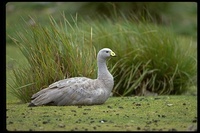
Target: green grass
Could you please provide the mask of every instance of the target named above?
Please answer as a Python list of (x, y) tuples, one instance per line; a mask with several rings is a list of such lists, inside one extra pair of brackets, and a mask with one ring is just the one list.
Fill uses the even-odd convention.
[[(109, 68), (115, 79), (115, 85), (113, 91), (114, 96), (144, 95), (146, 90), (160, 95), (167, 94), (182, 94), (188, 91), (188, 87), (197, 85), (194, 81), (197, 72), (196, 67), (197, 63), (195, 51), (192, 42), (182, 43), (170, 28), (163, 27), (145, 22), (135, 23), (134, 20), (129, 19), (122, 15), (122, 19), (112, 19), (99, 16), (99, 21), (94, 21), (86, 20), (81, 17), (72, 17), (73, 23), (68, 22), (65, 13), (62, 14), (63, 19), (57, 22), (53, 17), (49, 16), (49, 23), (45, 26), (36, 21), (32, 18), (30, 18), (35, 24), (31, 26), (28, 24), (24, 26), (22, 31), (16, 33), (18, 34), (10, 37), (19, 47), (28, 62), (28, 65), (18, 69), (14, 69), (14, 75), (16, 80), (13, 80), (14, 84), (10, 84), (13, 94), (23, 102), (29, 102), (31, 95), (44, 88), (56, 81), (66, 78), (79, 76), (83, 76), (92, 78), (96, 78), (97, 71), (96, 60), (96, 52), (104, 47), (108, 47), (117, 53), (117, 58), (110, 60), (108, 63)], [(112, 24), (114, 20), (116, 24)]]
[[(113, 92), (115, 96), (134, 95), (141, 92), (142, 87), (159, 94), (182, 94), (189, 90), (191, 86), (195, 88), (197, 82), (196, 67), (197, 61), (196, 42), (195, 38), (196, 32), (196, 3), (153, 3), (106, 3), (72, 3), (41, 3), (11, 2), (6, 4), (6, 26), (7, 36), (6, 41), (11, 45), (14, 41), (10, 38), (14, 38), (15, 42), (20, 44), (24, 55), (27, 59), (29, 64), (28, 66), (23, 65), (23, 70), (19, 68), (14, 70), (15, 79), (8, 79), (15, 83), (11, 85), (15, 96), (20, 98), (25, 102), (29, 101), (31, 94), (47, 86), (54, 81), (68, 77), (77, 76), (86, 76), (92, 78), (96, 78), (96, 65), (94, 61), (96, 52), (103, 47), (110, 47), (119, 55), (116, 59), (109, 61), (109, 67), (115, 78), (115, 87)], [(177, 34), (183, 32), (177, 32), (177, 27), (184, 31), (184, 37), (179, 40)], [(97, 10), (100, 8), (106, 8), (111, 6), (109, 13), (103, 12)], [(99, 12), (99, 16), (89, 13), (84, 8)], [(140, 9), (137, 13), (130, 12), (133, 7)], [(185, 39), (189, 34), (192, 41)], [(13, 62), (8, 64), (9, 67), (13, 67)], [(84, 48), (90, 51), (84, 54)], [(49, 14), (53, 16), (49, 22)], [(18, 39), (16, 36), (16, 31), (18, 31)], [(27, 72), (33, 72), (34, 74), (27, 74)], [(159, 26), (157, 23), (152, 24), (152, 22), (159, 22)], [(128, 10), (124, 7), (128, 4)], [(24, 87), (29, 87), (29, 89), (24, 89)], [(41, 15), (36, 17), (39, 12)], [(150, 21), (145, 20), (149, 17)], [(84, 13), (88, 14), (86, 18)], [(110, 12), (112, 15), (108, 18)], [(189, 28), (187, 25), (193, 25)], [(162, 9), (162, 13), (158, 11)], [(185, 25), (183, 29), (181, 25)], [(86, 60), (89, 56), (90, 60)], [(68, 12), (72, 13), (69, 16)]]
[(105, 104), (101, 105), (91, 106), (66, 106), (62, 107), (52, 106), (32, 107), (34, 108), (27, 107), (27, 104), (21, 104), (11, 103), (7, 104), (7, 130), (12, 131), (73, 131), (138, 131), (168, 131), (172, 130), (181, 131), (188, 131), (188, 128), (193, 125), (196, 127), (197, 125), (197, 96), (159, 96), (157, 97), (112, 97), (108, 99)]
[[(15, 79), (13, 72), (13, 69), (21, 67), (24, 65), (28, 65), (27, 64), (26, 58), (23, 55), (18, 47), (14, 45), (6, 45), (6, 82), (12, 84), (13, 84), (13, 80)], [(6, 86), (6, 100), (7, 98), (6, 102), (14, 102), (18, 99), (13, 95), (11, 94), (12, 92), (9, 85), (7, 83)]]
[[(73, 130), (78, 131), (158, 131), (187, 131), (190, 126), (197, 126), (197, 74), (196, 70), (197, 65), (196, 14), (196, 3), (175, 3), (166, 8), (167, 14), (160, 14), (165, 22), (168, 22), (169, 15), (171, 19), (167, 27), (150, 23), (138, 23), (135, 18), (127, 13), (116, 16), (117, 21), (114, 19), (100, 16), (93, 18), (81, 16), (79, 11), (76, 17), (77, 10), (84, 11), (88, 14), (87, 9), (91, 6), (84, 6), (85, 3), (52, 3), (48, 4), (34, 3), (11, 3), (6, 4), (6, 43), (6, 80), (7, 84), (6, 89), (6, 128), (10, 131), (69, 131)], [(118, 56), (108, 62), (109, 69), (115, 78), (115, 82), (114, 95), (120, 96), (124, 94), (132, 95), (135, 88), (140, 87), (144, 88), (148, 86), (153, 87), (154, 81), (166, 85), (166, 80), (155, 80), (157, 69), (165, 68), (165, 64), (159, 57), (164, 56), (168, 67), (171, 66), (171, 77), (179, 76), (184, 77), (182, 86), (187, 90), (183, 95), (176, 95), (151, 97), (112, 97), (107, 100), (105, 104), (94, 106), (67, 106), (63, 107), (47, 106), (32, 108), (28, 108), (24, 102), (29, 102), (31, 94), (47, 86), (54, 81), (68, 77), (75, 76), (84, 76), (96, 78), (96, 54), (97, 50), (109, 46)], [(37, 81), (37, 85), (34, 90), (23, 87)], [(150, 58), (159, 63), (153, 68)], [(167, 73), (161, 71), (164, 75), (159, 76), (168, 79)], [(11, 38), (22, 45), (15, 46)], [(157, 49), (163, 41), (167, 45)], [(18, 83), (14, 85), (16, 76), (19, 78)], [(110, 5), (114, 10), (114, 4), (108, 3), (104, 3)], [(95, 11), (100, 5), (93, 5)], [(89, 46), (90, 52), (83, 50)], [(74, 15), (69, 15), (65, 12), (71, 12)], [(67, 14), (65, 16), (61, 15), (63, 11)], [(48, 14), (53, 16), (50, 21)], [(176, 78), (179, 82), (183, 79)], [(35, 71), (35, 75), (31, 71), (31, 69)], [(153, 46), (150, 50), (148, 45)], [(21, 47), (23, 54), (19, 51)], [(173, 62), (177, 61), (178, 66)], [(45, 73), (44, 78), (40, 77)], [(153, 76), (148, 80), (149, 75)], [(80, 44), (82, 47), (77, 49)], [(168, 55), (171, 59), (167, 60)], [(51, 77), (49, 80), (45, 77)], [(123, 82), (119, 79), (125, 79)], [(154, 53), (158, 54), (157, 58)], [(157, 4), (151, 6), (154, 12), (153, 6)], [(12, 71), (16, 71), (16, 75)], [(19, 36), (17, 37), (16, 30)], [(39, 66), (40, 69), (34, 66)], [(172, 88), (165, 88), (170, 90)], [(157, 39), (151, 39), (152, 37)]]
[[(45, 3), (39, 2), (8, 2), (6, 5), (6, 19), (7, 33), (11, 34), (13, 35), (16, 30), (20, 29), (18, 24), (23, 23), (22, 18), (23, 18), (27, 21), (31, 22), (28, 16), (31, 15), (39, 21), (44, 24), (48, 21), (48, 18), (43, 16), (51, 15), (55, 16), (55, 19), (58, 20), (60, 19), (59, 14), (64, 11), (65, 12), (74, 15), (77, 13), (84, 17), (91, 16), (95, 19), (97, 14), (105, 15), (111, 17), (117, 17), (120, 12), (129, 17), (131, 11), (132, 16), (136, 18), (144, 19), (144, 15), (148, 16), (148, 11), (153, 17), (154, 22), (159, 22), (160, 24), (169, 26), (170, 25), (174, 27), (176, 33), (184, 35), (189, 35), (197, 38), (197, 3), (193, 2), (114, 2), (116, 3), (108, 2), (97, 2), (99, 3), (93, 2), (49, 2)], [(12, 43), (12, 40), (8, 38), (5, 39), (11, 43)], [(70, 14), (69, 16), (67, 19), (70, 19)], [(41, 14), (38, 16), (37, 14)]]

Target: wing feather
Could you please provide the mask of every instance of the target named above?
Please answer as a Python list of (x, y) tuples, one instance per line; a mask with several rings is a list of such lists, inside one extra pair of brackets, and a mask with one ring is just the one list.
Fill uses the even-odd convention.
[(61, 80), (50, 85), (49, 86), (49, 87), (40, 91), (32, 96), (33, 100), (31, 102), (36, 105), (44, 105), (50, 103), (54, 103), (54, 105), (67, 105), (86, 104), (90, 104), (95, 103), (94, 101), (98, 96), (99, 95), (104, 93), (101, 93), (102, 89), (100, 84), (98, 84), (97, 80), (95, 80), (83, 77), (76, 77), (74, 78), (73, 78)]

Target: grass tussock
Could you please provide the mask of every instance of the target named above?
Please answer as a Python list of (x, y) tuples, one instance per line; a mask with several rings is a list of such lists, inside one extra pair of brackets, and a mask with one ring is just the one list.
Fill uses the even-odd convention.
[(32, 94), (46, 87), (50, 84), (58, 80), (71, 77), (79, 76), (96, 77), (96, 63), (93, 61), (96, 60), (96, 52), (94, 48), (84, 43), (84, 36), (81, 38), (77, 38), (73, 33), (75, 32), (69, 33), (66, 28), (61, 26), (59, 29), (53, 18), (50, 18), (50, 23), (51, 23), (50, 27), (44, 27), (38, 24), (31, 27), (31, 31), (27, 31), (26, 34), (18, 33), (19, 41), (13, 38), (15, 42), (20, 48), (23, 54), (26, 58), (28, 62), (28, 66), (13, 70), (16, 79), (13, 85), (11, 85), (12, 90), (13, 94), (23, 101), (28, 102)]
[(33, 26), (28, 26), (24, 31), (19, 33), (17, 37), (11, 37), (14, 42), (20, 46), (22, 52), (28, 61), (28, 66), (14, 70), (14, 75), (16, 79), (12, 85), (11, 84), (12, 91), (18, 98), (24, 102), (28, 102), (32, 94), (46, 87), (50, 84), (58, 80), (71, 77), (84, 76), (92, 78), (96, 78), (97, 73), (96, 58), (96, 54), (98, 50), (104, 47), (109, 47), (117, 54), (117, 58), (109, 60), (108, 66), (115, 79), (115, 85), (113, 91), (114, 96), (145, 95), (149, 92), (152, 94), (181, 94), (188, 90), (188, 86), (195, 85), (193, 81), (196, 77), (196, 56), (192, 47), (187, 48), (184, 46), (192, 46), (189, 44), (180, 44), (180, 42), (171, 30), (148, 23), (143, 22), (137, 23), (132, 20), (122, 16), (121, 18), (112, 20), (105, 17), (99, 17), (99, 21), (92, 21), (80, 18), (79, 21), (77, 16), (71, 18), (74, 23), (70, 23), (63, 13), (61, 21), (55, 21), (53, 17), (50, 17), (49, 25), (43, 26), (36, 22)]

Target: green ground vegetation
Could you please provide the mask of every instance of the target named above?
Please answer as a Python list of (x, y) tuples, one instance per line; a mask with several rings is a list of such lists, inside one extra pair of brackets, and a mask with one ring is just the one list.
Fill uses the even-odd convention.
[[(197, 23), (197, 4), (192, 2), (160, 3), (140, 3), (125, 3), (121, 4), (117, 3), (101, 3), (96, 4), (88, 2), (82, 3), (63, 3), (57, 2), (53, 3), (37, 2), (32, 3), (22, 2), (10, 2), (6, 4), (6, 128), (10, 131), (111, 131), (188, 131), (197, 129)], [(47, 106), (32, 108), (27, 107), (27, 102), (29, 102), (32, 94), (46, 87), (53, 82), (64, 78), (76, 76), (86, 76), (92, 78), (96, 78), (96, 53), (103, 47), (110, 47), (118, 56), (108, 62), (109, 69), (115, 78), (115, 86), (113, 90), (113, 96), (130, 96), (128, 97), (110, 97), (105, 104), (96, 106), (67, 106), (63, 107)], [(161, 96), (135, 96), (138, 95), (144, 95), (144, 89)], [(138, 12), (134, 14), (133, 6)], [(87, 11), (95, 13), (90, 15)], [(155, 7), (159, 7), (154, 13)]]
[(105, 104), (101, 105), (93, 106), (65, 106), (61, 107), (55, 106), (28, 107), (27, 108), (27, 104), (21, 104), (11, 103), (7, 104), (7, 115), (6, 113), (7, 121), (7, 130), (12, 131), (188, 131), (197, 129), (197, 101), (196, 96), (171, 96), (145, 97), (141, 96), (139, 97), (112, 97), (108, 99)]
[(193, 46), (193, 42), (188, 42), (180, 43), (178, 36), (169, 29), (144, 22), (136, 23), (132, 20), (123, 17), (123, 21), (116, 19), (111, 20), (110, 18), (99, 17), (99, 21), (90, 21), (82, 19), (78, 20), (78, 16), (70, 18), (74, 21), (72, 24), (66, 19), (65, 14), (62, 14), (62, 21), (56, 22), (54, 18), (50, 16), (48, 26), (43, 26), (32, 18), (31, 18), (35, 25), (25, 25), (24, 30), (20, 32), (17, 32), (17, 35), (10, 38), (18, 45), (29, 64), (22, 68), (14, 69), (13, 72), (16, 80), (12, 80), (13, 84), (8, 84), (11, 86), (13, 94), (24, 102), (29, 102), (31, 95), (44, 88), (56, 81), (66, 78), (78, 76), (83, 76), (92, 78), (96, 78), (97, 71), (96, 60), (96, 51), (97, 51), (104, 47), (109, 47), (118, 54), (117, 58), (110, 60), (108, 64), (111, 72), (115, 79), (115, 86), (113, 90), (114, 96), (144, 95), (146, 91), (160, 95), (165, 94), (182, 94), (188, 91), (190, 87), (196, 84), (195, 79), (197, 72), (196, 50)]

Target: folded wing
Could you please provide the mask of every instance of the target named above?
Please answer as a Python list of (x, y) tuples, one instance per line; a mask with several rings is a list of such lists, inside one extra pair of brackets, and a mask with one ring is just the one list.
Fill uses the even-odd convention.
[(100, 104), (104, 103), (107, 98), (106, 99), (107, 95), (106, 90), (103, 84), (99, 83), (99, 81), (95, 79), (91, 79), (84, 77), (74, 77), (76, 78), (72, 78), (61, 80), (50, 85), (49, 86), (49, 87), (42, 90), (38, 92), (31, 97), (33, 100), (32, 99), (31, 103), (37, 106), (40, 105), (50, 105), (48, 104), (61, 106), (66, 105), (83, 105)]

